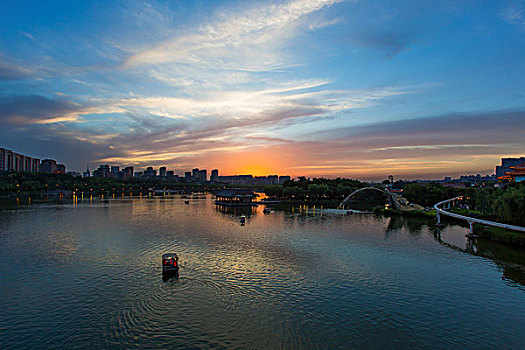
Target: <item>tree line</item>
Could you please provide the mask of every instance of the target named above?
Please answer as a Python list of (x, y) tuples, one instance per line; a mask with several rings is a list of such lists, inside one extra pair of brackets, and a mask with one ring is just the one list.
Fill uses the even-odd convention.
[(300, 177), (296, 180), (290, 180), (281, 185), (269, 185), (264, 187), (264, 193), (268, 196), (276, 199), (295, 200), (342, 200), (354, 191), (360, 188), (369, 186), (367, 183), (355, 180), (340, 178), (335, 179), (315, 178), (311, 180), (304, 177)]
[(31, 173), (0, 173), (0, 195), (4, 196), (9, 195), (25, 195), (44, 194), (56, 190), (66, 190), (79, 193), (81, 192), (94, 194), (106, 192), (139, 192), (146, 191), (150, 188), (157, 189), (174, 189), (188, 191), (195, 191), (212, 190), (221, 186), (216, 184), (198, 184), (163, 181), (159, 179), (131, 179), (125, 181), (113, 178), (100, 178), (94, 177), (84, 178), (67, 174)]
[(410, 201), (425, 206), (430, 207), (441, 201), (463, 195), (467, 196), (469, 208), (472, 212), (471, 215), (482, 217), (489, 220), (516, 225), (525, 226), (525, 183), (518, 183), (508, 184), (504, 187), (497, 188), (493, 186), (482, 188), (469, 187), (462, 189), (451, 188), (442, 186), (438, 183), (430, 183), (425, 185), (421, 185), (416, 183), (411, 183), (404, 186), (403, 195)]

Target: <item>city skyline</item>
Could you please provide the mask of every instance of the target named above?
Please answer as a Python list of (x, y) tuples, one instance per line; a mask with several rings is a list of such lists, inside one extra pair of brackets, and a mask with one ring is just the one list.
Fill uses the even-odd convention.
[(492, 174), (501, 157), (521, 157), (525, 152), (525, 96), (522, 84), (525, 79), (525, 63), (521, 58), (525, 50), (525, 3), (516, 1), (458, 2), (408, 1), (276, 0), (268, 1), (203, 1), (55, 2), (45, 3), (29, 1), (6, 4), (0, 16), (3, 34), (0, 43), (0, 146), (37, 157), (59, 159), (72, 170), (83, 171), (86, 164), (117, 164), (140, 168), (165, 166), (180, 174), (192, 168), (219, 169), (225, 174), (289, 174), (293, 177), (342, 177), (376, 181), (390, 175), (406, 179), (426, 179), (467, 174)]

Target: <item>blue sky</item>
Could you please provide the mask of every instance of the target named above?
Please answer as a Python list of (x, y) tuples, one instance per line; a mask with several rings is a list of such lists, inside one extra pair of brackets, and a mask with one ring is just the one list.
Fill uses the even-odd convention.
[(2, 3), (0, 31), (0, 146), (43, 158), (52, 157), (77, 170), (104, 163), (141, 167), (165, 165), (179, 173), (194, 167), (220, 169), (222, 174), (251, 173), (258, 175), (279, 174), (380, 179), (392, 174), (402, 178), (430, 178), (467, 173), (491, 173), (501, 157), (525, 155), (525, 62), (525, 1), (397, 1), (277, 0), (271, 1), (26, 1)]

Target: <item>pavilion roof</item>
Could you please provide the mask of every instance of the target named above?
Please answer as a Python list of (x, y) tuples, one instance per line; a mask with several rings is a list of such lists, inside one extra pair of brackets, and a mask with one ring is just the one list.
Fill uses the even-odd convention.
[(224, 189), (216, 193), (215, 196), (220, 197), (257, 197), (257, 194), (252, 191), (253, 190), (247, 189), (242, 189), (236, 188), (238, 189)]

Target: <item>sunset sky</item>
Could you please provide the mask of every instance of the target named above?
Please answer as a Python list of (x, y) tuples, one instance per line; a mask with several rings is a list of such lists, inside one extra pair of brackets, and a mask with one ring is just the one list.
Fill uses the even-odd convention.
[(192, 168), (220, 169), (220, 175), (236, 174), (347, 177), (368, 180), (385, 179), (390, 173), (399, 178), (438, 178), (470, 173), (492, 174), (501, 157), (525, 156), (525, 1), (378, 1), (326, 0), (248, 1), (3, 1), (0, 13), (0, 147), (41, 158), (53, 158), (68, 165), (68, 170), (84, 170), (88, 162), (92, 170), (100, 164), (142, 167), (163, 165), (179, 174)]

